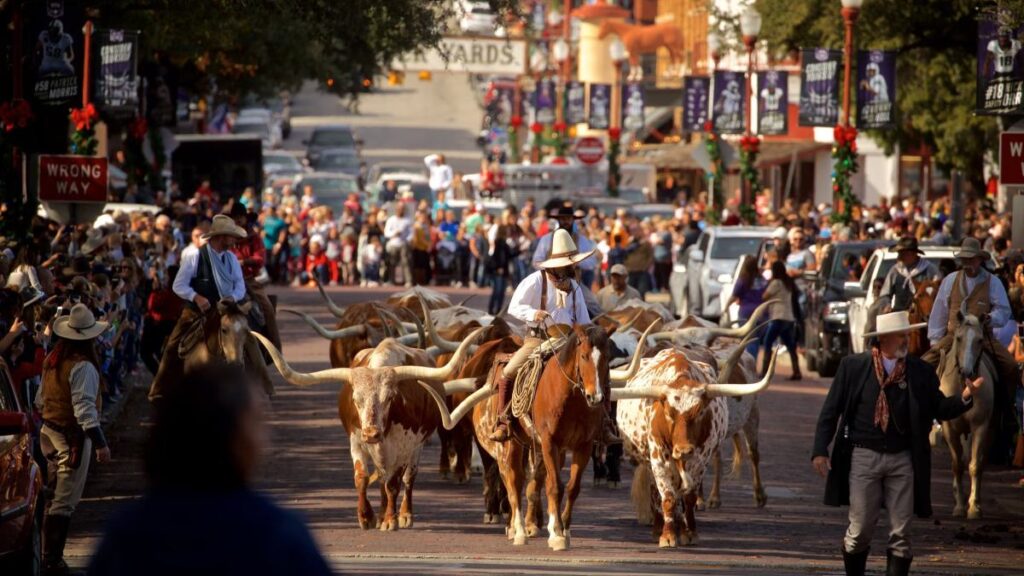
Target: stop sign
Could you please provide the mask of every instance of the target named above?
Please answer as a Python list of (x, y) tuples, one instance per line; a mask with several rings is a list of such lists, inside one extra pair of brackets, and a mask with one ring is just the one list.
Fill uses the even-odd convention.
[(602, 160), (604, 156), (604, 145), (602, 140), (596, 137), (583, 137), (578, 140), (576, 144), (576, 155), (579, 161), (589, 165), (596, 164)]

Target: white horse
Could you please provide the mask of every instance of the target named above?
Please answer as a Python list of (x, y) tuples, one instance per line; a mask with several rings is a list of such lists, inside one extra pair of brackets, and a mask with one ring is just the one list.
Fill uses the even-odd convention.
[(947, 396), (958, 396), (962, 394), (965, 379), (973, 380), (982, 376), (987, 384), (975, 391), (973, 406), (958, 418), (942, 423), (943, 433), (951, 453), (955, 506), (953, 512), (953, 517), (963, 517), (965, 513), (964, 495), (961, 485), (964, 459), (963, 450), (963, 438), (969, 434), (971, 439), (969, 472), (971, 485), (966, 516), (971, 519), (981, 518), (981, 511), (978, 501), (978, 491), (986, 454), (991, 437), (991, 424), (997, 371), (992, 359), (983, 349), (987, 323), (978, 317), (967, 314), (962, 310), (958, 312), (959, 327), (955, 332), (952, 346), (940, 364), (941, 391)]

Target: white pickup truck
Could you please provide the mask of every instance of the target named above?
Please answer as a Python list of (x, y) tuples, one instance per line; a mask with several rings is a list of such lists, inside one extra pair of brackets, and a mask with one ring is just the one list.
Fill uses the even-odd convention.
[[(849, 303), (849, 313), (851, 346), (853, 353), (862, 353), (865, 349), (864, 329), (867, 321), (868, 311), (876, 299), (872, 286), (876, 280), (883, 282), (890, 269), (897, 263), (897, 254), (885, 248), (880, 248), (875, 250), (868, 262), (861, 277), (859, 290), (853, 290), (854, 294)], [(959, 248), (955, 247), (922, 245), (921, 249), (924, 253), (923, 258), (936, 264), (944, 275), (956, 270), (954, 254)], [(997, 262), (990, 254), (991, 259), (989, 269), (995, 269)]]

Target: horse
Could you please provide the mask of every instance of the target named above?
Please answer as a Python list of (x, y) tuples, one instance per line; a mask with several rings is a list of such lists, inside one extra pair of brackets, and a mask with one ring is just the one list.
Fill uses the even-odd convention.
[(954, 335), (953, 344), (939, 364), (940, 389), (945, 396), (959, 396), (962, 392), (965, 378), (972, 380), (980, 376), (988, 383), (975, 392), (973, 406), (958, 418), (942, 423), (943, 433), (951, 454), (955, 504), (953, 517), (964, 517), (964, 498), (961, 482), (964, 458), (962, 437), (970, 434), (971, 444), (969, 472), (971, 481), (970, 495), (968, 500), (967, 517), (973, 519), (981, 518), (981, 511), (978, 501), (978, 489), (981, 479), (985, 456), (992, 433), (991, 427), (997, 371), (993, 361), (984, 350), (985, 330), (989, 329), (986, 318), (967, 314), (961, 309), (958, 313), (959, 326)]
[(682, 69), (683, 55), (683, 39), (681, 30), (677, 25), (670, 23), (657, 24), (646, 26), (633, 25), (620, 21), (607, 19), (602, 22), (598, 32), (599, 39), (603, 39), (612, 34), (617, 35), (627, 50), (630, 66), (630, 71), (626, 81), (635, 82), (642, 80), (643, 72), (640, 63), (640, 54), (656, 52), (659, 47), (664, 47), (668, 50), (670, 58), (669, 76), (679, 74)]
[[(916, 288), (913, 300), (908, 311), (910, 324), (927, 322), (932, 310), (942, 280), (924, 280)], [(927, 335), (927, 326), (909, 332), (909, 354), (920, 357), (931, 347)]]
[(217, 313), (207, 313), (203, 320), (204, 340), (193, 344), (189, 350), (180, 355), (184, 372), (188, 372), (217, 358), (233, 364), (245, 365), (245, 349), (249, 335), (248, 314), (252, 305), (251, 301), (241, 305), (229, 299), (222, 299), (217, 304)]

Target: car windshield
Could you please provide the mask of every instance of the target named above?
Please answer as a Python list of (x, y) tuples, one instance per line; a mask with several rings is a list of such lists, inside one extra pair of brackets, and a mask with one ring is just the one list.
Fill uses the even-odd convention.
[(299, 188), (302, 189), (307, 185), (313, 186), (314, 195), (318, 196), (322, 195), (326, 196), (332, 194), (356, 192), (358, 189), (356, 181), (349, 178), (331, 178), (319, 178), (307, 179), (302, 181)]
[[(878, 272), (875, 278), (883, 280), (889, 272), (896, 264), (898, 260), (895, 258), (881, 260)], [(930, 257), (923, 258), (937, 266), (941, 271), (943, 263), (947, 263), (952, 258)]]
[(317, 168), (327, 171), (342, 170), (353, 170), (359, 168), (359, 160), (355, 155), (340, 154), (323, 156), (317, 163)]
[(334, 146), (343, 147), (354, 146), (354, 138), (352, 132), (348, 130), (326, 130), (324, 131), (315, 131), (312, 138), (311, 142), (318, 146)]
[(266, 124), (259, 124), (255, 123), (251, 124), (245, 123), (247, 124), (236, 124), (234, 127), (234, 133), (239, 134), (252, 134), (267, 135), (269, 131)]
[(296, 157), (286, 154), (264, 154), (263, 161), (265, 171), (270, 172), (287, 170), (302, 171), (302, 165)]
[(763, 239), (759, 237), (717, 237), (713, 244), (711, 250), (710, 258), (715, 259), (733, 260), (745, 255), (757, 255), (759, 247)]

